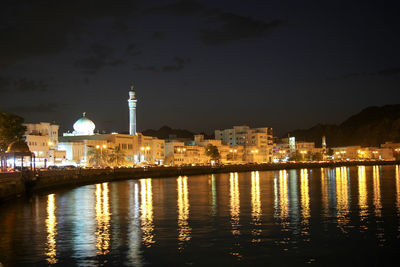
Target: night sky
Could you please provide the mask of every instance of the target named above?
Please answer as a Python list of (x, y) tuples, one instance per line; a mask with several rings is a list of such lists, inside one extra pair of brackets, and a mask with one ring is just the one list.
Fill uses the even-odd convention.
[(273, 127), (278, 134), (298, 128), (307, 128), (319, 123), (338, 123), (364, 108), (373, 105), (398, 104), (400, 75), (400, 8), (394, 1), (270, 1), (258, 0), (236, 1), (104, 1), (100, 0), (80, 1), (3, 1), (0, 10), (0, 109), (20, 115), (28, 122), (53, 121), (61, 125), (62, 130), (72, 130), (73, 123), (85, 112), (95, 123), (98, 130), (128, 132), (128, 90), (133, 82), (138, 97), (137, 120), (139, 131), (150, 128), (157, 129), (164, 125), (196, 131), (212, 133), (214, 129), (230, 128), (234, 125), (265, 126)]

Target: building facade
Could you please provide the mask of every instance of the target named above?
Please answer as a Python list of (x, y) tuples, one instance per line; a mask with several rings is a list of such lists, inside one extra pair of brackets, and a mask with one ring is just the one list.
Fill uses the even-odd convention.
[(38, 167), (46, 167), (50, 165), (63, 164), (66, 158), (66, 151), (62, 150), (58, 150), (58, 135), (59, 125), (54, 124), (46, 122), (41, 122), (39, 123), (30, 123), (22, 124), (26, 127), (25, 138), (26, 142), (29, 148), (35, 155), (35, 165)]
[[(231, 147), (239, 146), (243, 146), (243, 160), (246, 162), (265, 163), (272, 162), (273, 150), (273, 129), (269, 127), (257, 128), (251, 128), (248, 126), (235, 126), (231, 129), (215, 130), (215, 139), (220, 140), (223, 144), (227, 144)], [(227, 150), (230, 152), (230, 149)]]

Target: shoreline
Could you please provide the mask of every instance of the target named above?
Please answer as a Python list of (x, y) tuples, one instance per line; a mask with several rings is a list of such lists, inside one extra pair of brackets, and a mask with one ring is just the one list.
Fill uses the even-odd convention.
[(154, 178), (186, 176), (238, 172), (261, 171), (300, 169), (306, 168), (310, 169), (317, 168), (327, 168), (356, 166), (393, 165), (400, 164), (400, 161), (345, 161), (341, 162), (309, 162), (287, 163), (254, 164), (238, 165), (210, 166), (161, 167), (133, 168), (97, 169), (84, 169), (78, 168), (75, 170), (55, 170), (39, 171), (35, 173), (31, 171), (26, 172), (0, 173), (0, 204), (4, 203), (12, 199), (26, 196), (32, 193), (59, 188), (65, 186), (80, 186), (105, 182), (111, 182), (121, 180), (125, 180), (145, 178)]

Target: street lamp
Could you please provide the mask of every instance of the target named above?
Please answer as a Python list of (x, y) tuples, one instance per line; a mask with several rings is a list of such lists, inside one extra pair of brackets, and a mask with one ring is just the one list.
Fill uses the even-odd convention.
[(302, 154), (302, 159), (305, 160), (305, 156), (304, 155), (308, 152), (304, 150), (303, 150), (299, 152)]
[(230, 149), (230, 153), (232, 154), (232, 160), (235, 161), (235, 154), (237, 151), (237, 149)]
[(107, 147), (107, 145), (103, 144), (102, 146), (98, 145), (96, 145), (96, 149), (100, 149), (100, 156), (101, 166), (103, 162), (103, 155), (102, 151), (104, 147), (105, 150)]

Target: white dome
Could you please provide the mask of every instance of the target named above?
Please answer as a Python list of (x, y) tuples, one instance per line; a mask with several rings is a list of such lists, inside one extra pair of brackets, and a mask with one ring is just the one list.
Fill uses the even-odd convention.
[(83, 117), (76, 121), (73, 126), (76, 135), (92, 135), (94, 134), (95, 124), (91, 120), (86, 117), (85, 116), (85, 111), (83, 114)]

